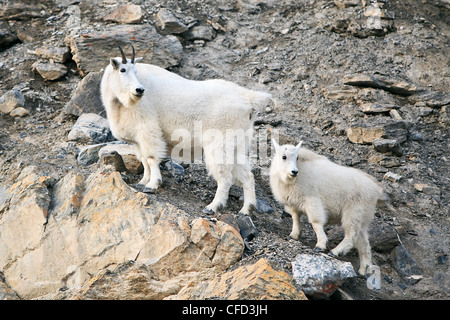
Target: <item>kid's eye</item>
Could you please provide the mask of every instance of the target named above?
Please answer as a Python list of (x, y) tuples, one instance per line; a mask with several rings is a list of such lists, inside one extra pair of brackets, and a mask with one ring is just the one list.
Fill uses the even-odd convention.
[(123, 73), (127, 71), (126, 70), (125, 68), (121, 68), (120, 71), (121, 72)]
[(287, 158), (284, 154), (282, 157), (283, 160), (286, 160)]

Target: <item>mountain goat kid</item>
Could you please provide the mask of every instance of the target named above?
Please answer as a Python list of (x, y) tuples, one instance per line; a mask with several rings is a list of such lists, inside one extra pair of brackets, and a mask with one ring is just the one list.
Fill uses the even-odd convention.
[[(202, 150), (208, 173), (214, 177), (217, 182), (217, 189), (213, 201), (203, 210), (207, 213), (216, 212), (226, 205), (230, 187), (234, 183), (244, 188), (244, 203), (240, 213), (249, 214), (250, 206), (256, 206), (254, 180), (248, 157), (248, 151), (253, 132), (254, 113), (268, 104), (273, 99), (269, 93), (249, 90), (224, 80), (215, 80), (197, 81), (189, 80), (156, 66), (148, 64), (136, 63), (134, 46), (131, 59), (127, 59), (119, 45), (121, 57), (111, 59), (104, 72), (101, 83), (101, 96), (114, 137), (127, 142), (135, 146), (137, 154), (144, 166), (144, 174), (138, 185), (144, 186), (143, 192), (155, 192), (163, 181), (158, 163), (175, 149), (175, 157), (183, 153), (183, 159), (194, 153), (195, 160), (202, 160)], [(240, 142), (245, 139), (245, 146)], [(236, 156), (239, 161), (234, 161)]]
[(345, 239), (330, 252), (336, 256), (346, 254), (356, 245), (360, 258), (360, 267), (358, 272), (362, 275), (372, 272), (371, 250), (368, 238), (368, 231), (369, 225), (374, 216), (375, 210), (378, 200), (386, 200), (383, 188), (373, 177), (357, 169), (337, 165), (324, 157), (304, 148), (300, 149), (301, 141), (297, 146), (289, 145), (280, 146), (273, 140), (276, 152), (271, 164), (270, 173), (270, 185), (275, 198), (285, 206), (285, 210), (292, 216), (293, 226), (290, 237), (298, 240), (301, 231), (300, 220), (300, 215), (305, 213), (317, 236), (316, 248), (322, 250), (326, 249), (327, 239), (323, 226), (327, 223), (341, 223), (345, 233)]

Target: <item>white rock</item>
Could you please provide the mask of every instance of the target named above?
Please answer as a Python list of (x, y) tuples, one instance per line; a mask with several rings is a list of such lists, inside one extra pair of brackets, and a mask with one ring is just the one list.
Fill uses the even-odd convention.
[(292, 264), (292, 270), (295, 283), (306, 295), (310, 295), (319, 298), (326, 298), (332, 295), (345, 279), (357, 276), (350, 262), (343, 262), (324, 254), (298, 254)]

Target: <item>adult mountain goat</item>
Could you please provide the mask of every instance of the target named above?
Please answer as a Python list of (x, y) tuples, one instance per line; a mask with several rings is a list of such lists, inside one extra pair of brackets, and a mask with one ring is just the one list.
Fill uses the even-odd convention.
[(327, 223), (341, 223), (346, 235), (341, 243), (330, 252), (336, 256), (347, 253), (356, 245), (360, 258), (359, 274), (372, 273), (371, 250), (368, 238), (368, 227), (374, 216), (376, 205), (379, 200), (386, 200), (386, 196), (380, 184), (372, 177), (357, 169), (337, 165), (326, 158), (311, 151), (300, 147), (301, 141), (297, 146), (289, 145), (280, 146), (273, 140), (276, 152), (271, 164), (270, 173), (270, 185), (275, 198), (283, 204), (287, 212), (291, 214), (293, 223), (291, 238), (298, 239), (301, 231), (300, 218), (301, 213), (305, 213), (317, 236), (316, 248), (323, 250), (326, 249), (327, 239), (323, 226)]
[(268, 93), (249, 90), (224, 80), (213, 80), (197, 81), (189, 80), (156, 66), (148, 64), (136, 63), (134, 46), (131, 59), (127, 59), (119, 45), (121, 57), (111, 59), (105, 70), (101, 83), (101, 97), (106, 110), (112, 133), (116, 138), (134, 145), (144, 167), (144, 175), (139, 184), (144, 186), (143, 192), (155, 192), (162, 181), (159, 165), (160, 161), (170, 155), (180, 157), (182, 152), (184, 161), (188, 155), (194, 155), (197, 160), (202, 158), (202, 150), (208, 173), (214, 177), (217, 182), (217, 189), (214, 199), (203, 211), (209, 213), (216, 212), (226, 205), (230, 188), (233, 183), (243, 187), (244, 195), (244, 204), (240, 212), (248, 215), (251, 206), (256, 206), (254, 179), (248, 158), (249, 143), (252, 136), (254, 113), (267, 105), (272, 98)]

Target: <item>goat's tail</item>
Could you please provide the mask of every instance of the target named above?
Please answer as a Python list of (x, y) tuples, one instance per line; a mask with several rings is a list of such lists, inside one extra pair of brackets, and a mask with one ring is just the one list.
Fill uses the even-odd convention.
[(390, 198), (388, 194), (387, 194), (385, 190), (383, 190), (383, 192), (381, 196), (378, 200), (377, 205), (379, 207), (383, 207), (387, 209), (392, 212), (396, 212), (396, 210), (390, 203)]
[(264, 107), (268, 106), (271, 102), (273, 103), (276, 108), (276, 101), (272, 96), (271, 94), (263, 91), (250, 91), (247, 96), (248, 101), (254, 109), (254, 110), (258, 111), (262, 111)]

